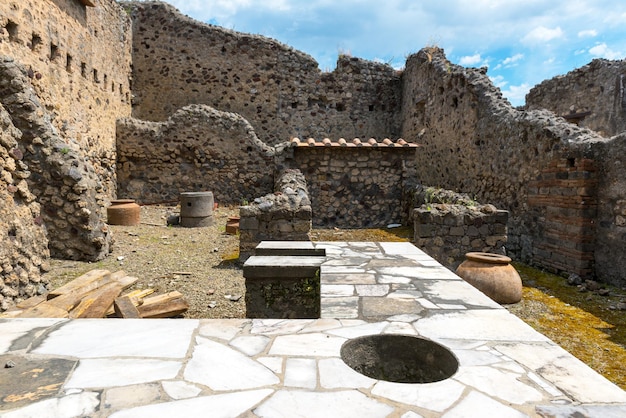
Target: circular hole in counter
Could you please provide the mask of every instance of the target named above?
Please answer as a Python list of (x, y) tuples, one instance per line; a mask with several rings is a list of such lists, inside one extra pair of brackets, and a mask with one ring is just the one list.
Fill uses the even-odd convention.
[(400, 383), (430, 383), (444, 380), (455, 374), (458, 369), (459, 363), (456, 357), (450, 350), (439, 344), (430, 340), (414, 336), (400, 335), (371, 335), (352, 339), (344, 343), (341, 348), (341, 358), (349, 367), (366, 376), (379, 380)]

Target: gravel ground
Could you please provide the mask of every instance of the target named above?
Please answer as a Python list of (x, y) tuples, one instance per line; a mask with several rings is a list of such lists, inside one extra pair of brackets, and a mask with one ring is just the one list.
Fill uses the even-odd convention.
[(209, 227), (191, 228), (165, 225), (168, 215), (180, 212), (177, 207), (155, 206), (142, 206), (141, 211), (141, 223), (137, 226), (110, 226), (114, 237), (113, 252), (104, 260), (92, 263), (62, 260), (51, 260), (51, 269), (46, 275), (50, 281), (50, 287), (54, 289), (90, 270), (103, 268), (112, 272), (121, 270), (140, 279), (130, 290), (152, 288), (159, 294), (177, 290), (182, 293), (190, 306), (184, 318), (245, 318), (245, 289), (242, 271), (238, 262), (238, 236), (224, 233), (227, 217), (238, 215), (238, 208), (217, 208), (213, 213), (215, 224)]

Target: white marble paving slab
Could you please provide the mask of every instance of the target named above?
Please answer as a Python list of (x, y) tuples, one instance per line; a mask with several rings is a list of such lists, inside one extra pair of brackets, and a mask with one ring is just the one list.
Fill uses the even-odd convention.
[(383, 333), (386, 334), (410, 335), (417, 335), (417, 331), (415, 329), (411, 324), (404, 322), (392, 322), (384, 329)]
[(251, 334), (257, 334), (272, 335), (291, 334), (296, 333), (313, 323), (315, 320), (296, 320), (274, 319), (254, 319), (252, 323)]
[(491, 367), (481, 366), (461, 366), (458, 372), (454, 375), (454, 379), (473, 387), (481, 392), (500, 399), (508, 403), (520, 405), (526, 403), (540, 402), (543, 398), (543, 394), (536, 389), (523, 383), (519, 379), (521, 376), (515, 373), (503, 371)]
[(408, 242), (380, 242), (379, 244), (386, 254), (393, 255), (401, 255), (405, 256), (410, 255), (419, 255), (423, 256), (427, 254), (412, 244)]
[(588, 403), (599, 403), (626, 402), (626, 392), (593, 370), (563, 349), (555, 345), (532, 345), (520, 343), (505, 344), (494, 347), (499, 351), (536, 372), (540, 376), (579, 402)]
[(380, 267), (376, 269), (382, 275), (406, 277), (413, 279), (438, 280), (452, 280), (457, 281), (461, 280), (460, 278), (446, 268), (428, 267), (420, 267), (416, 266), (412, 267), (394, 266), (390, 266), (386, 267)]
[(95, 413), (100, 403), (98, 392), (81, 392), (81, 393), (50, 399), (30, 404), (22, 408), (11, 411), (2, 411), (2, 418), (47, 418), (74, 417), (93, 416)]
[(442, 416), (442, 418), (483, 418), (487, 417), (510, 418), (529, 418), (526, 414), (509, 407), (480, 393), (472, 391), (456, 406)]
[(320, 293), (322, 297), (345, 296), (353, 296), (355, 292), (354, 285), (344, 285), (326, 284), (322, 284), (321, 287)]
[(284, 418), (289, 417), (324, 418), (336, 417), (347, 418), (371, 418), (386, 417), (394, 410), (391, 406), (378, 402), (355, 390), (332, 392), (312, 392), (291, 390), (293, 391), (279, 391), (252, 412), (259, 418)]
[(464, 308), (469, 305), (498, 309), (502, 309), (502, 306), (495, 302), (484, 294), (468, 283), (464, 281), (448, 281), (443, 280), (439, 281), (427, 281), (420, 283), (420, 287), (426, 298), (432, 301), (441, 307), (443, 303), (451, 303), (460, 305)]
[(60, 319), (46, 319), (17, 318), (13, 319), (0, 319), (0, 353), (7, 353), (15, 341), (36, 329), (49, 327), (64, 321)]
[(146, 319), (115, 319), (99, 320), (82, 319), (65, 323), (58, 329), (49, 334), (42, 344), (32, 352), (39, 354), (49, 354), (69, 356), (81, 358), (116, 357), (120, 356), (131, 357), (181, 358), (186, 356), (194, 330), (198, 327), (199, 322), (195, 320), (165, 319), (158, 320), (158, 333), (154, 327), (146, 326)]
[(461, 396), (465, 390), (465, 386), (454, 380), (449, 379), (440, 382), (421, 384), (410, 384), (379, 381), (372, 390), (372, 395), (381, 396), (399, 402), (416, 406), (436, 412), (441, 412), (445, 410), (455, 403)]
[(284, 386), (308, 389), (315, 389), (317, 385), (317, 365), (315, 359), (301, 358), (287, 358), (286, 363), (284, 381)]
[(357, 372), (348, 366), (340, 358), (331, 358), (319, 360), (319, 364), (320, 384), (323, 389), (347, 389), (351, 388), (355, 389), (362, 388), (366, 389), (371, 387), (378, 381), (368, 377)]
[(358, 309), (359, 297), (332, 297), (330, 298), (322, 297), (320, 301), (321, 307), (321, 317), (324, 318), (350, 319), (354, 319), (358, 318)]
[(454, 353), (458, 360), (460, 365), (465, 366), (478, 366), (493, 365), (502, 361), (501, 357), (495, 355), (487, 351), (469, 350), (454, 350)]
[(436, 312), (429, 317), (418, 319), (414, 324), (418, 332), (422, 335), (432, 339), (460, 339), (475, 340), (525, 341), (548, 342), (547, 338), (504, 309), (488, 309), (486, 310), (446, 311)]
[(389, 291), (389, 285), (384, 284), (370, 285), (364, 284), (362, 285), (355, 285), (355, 289), (358, 296), (363, 297), (368, 297), (385, 296)]
[(199, 335), (207, 337), (210, 337), (229, 341), (242, 331), (244, 327), (252, 322), (250, 319), (213, 319), (211, 320), (204, 320), (200, 322)]
[(175, 400), (186, 399), (195, 397), (201, 393), (202, 389), (190, 383), (183, 381), (164, 381), (160, 384), (162, 384), (163, 389), (167, 394), (171, 398)]
[(113, 414), (108, 418), (173, 418), (177, 417), (194, 418), (230, 418), (238, 416), (252, 409), (260, 402), (274, 392), (269, 389), (261, 389), (263, 390), (246, 391), (206, 396), (183, 400), (155, 404), (123, 410)]
[(375, 275), (371, 273), (363, 273), (341, 274), (333, 274), (323, 273), (320, 280), (322, 284), (369, 284), (373, 285), (377, 284)]
[(256, 359), (256, 360), (265, 366), (276, 374), (279, 375), (283, 373), (283, 365), (284, 361), (283, 357), (260, 357)]
[(321, 318), (312, 322), (302, 329), (299, 333), (305, 333), (318, 332), (325, 331), (331, 329), (339, 328), (343, 325), (340, 320), (333, 318)]
[(174, 378), (178, 373), (182, 366), (182, 362), (169, 360), (145, 359), (84, 359), (79, 362), (78, 366), (71, 376), (69, 380), (64, 386), (66, 388), (96, 388), (105, 387), (124, 386)]
[(234, 339), (230, 343), (231, 346), (238, 349), (240, 351), (249, 356), (254, 356), (260, 353), (265, 349), (269, 342), (270, 338), (263, 335), (254, 335), (250, 336), (241, 336)]
[(389, 323), (385, 321), (381, 322), (370, 323), (349, 327), (345, 327), (338, 329), (326, 331), (330, 334), (350, 339), (368, 335), (376, 335), (381, 333), (389, 324)]
[(269, 355), (299, 356), (314, 357), (339, 357), (342, 344), (346, 341), (346, 338), (342, 338), (320, 333), (313, 333), (311, 334), (306, 334), (279, 336), (275, 338), (273, 343), (269, 351)]
[(277, 384), (281, 381), (271, 370), (236, 350), (202, 337), (197, 337), (197, 344), (193, 352), (192, 357), (185, 368), (184, 375), (185, 380), (205, 385), (215, 390), (244, 390)]

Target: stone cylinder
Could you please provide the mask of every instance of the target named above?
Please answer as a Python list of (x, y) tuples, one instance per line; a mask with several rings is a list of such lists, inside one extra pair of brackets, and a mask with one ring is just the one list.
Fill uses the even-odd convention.
[(180, 194), (180, 204), (181, 208), (180, 213), (180, 225), (184, 227), (201, 227), (210, 226), (214, 224), (213, 214), (214, 200), (213, 193), (209, 191), (203, 192), (184, 192)]
[(107, 222), (111, 225), (134, 226), (140, 224), (140, 206), (131, 199), (120, 199), (116, 200), (112, 200), (110, 205), (107, 209)]
[(496, 302), (502, 304), (510, 304), (519, 302), (522, 297), (522, 282), (520, 276), (513, 266), (510, 265), (511, 259), (505, 256), (496, 254), (479, 252), (470, 252), (465, 255), (466, 259), (456, 270), (456, 274)]

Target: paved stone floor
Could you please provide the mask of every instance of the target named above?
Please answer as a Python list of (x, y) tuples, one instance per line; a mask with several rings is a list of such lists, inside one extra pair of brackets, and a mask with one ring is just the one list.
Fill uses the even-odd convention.
[[(145, 320), (114, 320), (0, 319), (0, 416), (5, 418), (24, 417), (276, 417), (447, 417), (626, 417), (626, 393), (540, 334), (409, 243), (310, 243), (327, 251), (321, 271), (321, 319)], [(424, 337), (450, 349), (460, 363), (453, 377), (433, 383), (395, 383), (363, 376), (346, 365), (339, 354), (343, 344), (357, 336), (395, 334)]]

